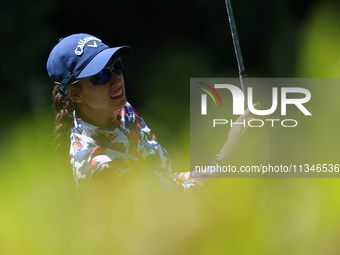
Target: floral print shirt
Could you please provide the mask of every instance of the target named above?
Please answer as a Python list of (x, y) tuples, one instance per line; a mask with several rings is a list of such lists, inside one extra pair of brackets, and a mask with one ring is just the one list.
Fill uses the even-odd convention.
[(73, 167), (73, 173), (76, 183), (77, 188), (81, 190), (89, 189), (89, 186), (100, 188), (115, 185), (119, 185), (120, 180), (126, 176), (131, 174), (136, 175), (140, 174), (141, 178), (149, 178), (158, 179), (161, 188), (166, 189), (166, 187), (173, 185), (185, 190), (202, 185), (202, 176), (194, 176), (194, 173), (187, 172), (181, 173), (172, 173), (171, 159), (168, 153), (158, 142), (155, 136), (141, 117), (128, 102), (125, 107), (118, 112), (118, 117), (114, 124), (112, 129), (105, 129), (94, 126), (83, 121), (74, 114), (74, 126), (71, 131), (70, 161)]

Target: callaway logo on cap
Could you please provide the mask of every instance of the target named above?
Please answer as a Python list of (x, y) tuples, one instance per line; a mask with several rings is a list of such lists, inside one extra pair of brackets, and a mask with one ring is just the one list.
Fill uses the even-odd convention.
[[(88, 45), (86, 46), (88, 47), (92, 47), (96, 48), (98, 47), (96, 42), (95, 40), (102, 42), (101, 41), (101, 40), (95, 37), (87, 37), (81, 40), (79, 40), (77, 48), (75, 50), (75, 54), (80, 55), (84, 54), (83, 53), (83, 50), (85, 45), (87, 44)], [(88, 44), (87, 43), (89, 42), (92, 41), (93, 41), (93, 44)]]
[(65, 92), (66, 88), (76, 82), (80, 79), (92, 76), (100, 72), (107, 64), (113, 55), (117, 55), (117, 56), (128, 53), (132, 50), (129, 46), (123, 46), (110, 48), (99, 39), (89, 34), (76, 34), (60, 39), (58, 44), (52, 49), (47, 62), (47, 69), (49, 76), (56, 85), (58, 85), (58, 91), (61, 93)]

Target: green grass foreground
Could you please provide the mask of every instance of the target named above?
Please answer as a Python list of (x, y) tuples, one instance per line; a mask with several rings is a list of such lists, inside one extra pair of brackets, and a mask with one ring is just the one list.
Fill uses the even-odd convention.
[[(70, 169), (60, 169), (61, 164), (51, 164), (54, 160), (54, 153), (50, 150), (51, 132), (50, 119), (30, 119), (26, 118), (17, 123), (9, 132), (6, 146), (1, 146), (0, 213), (0, 254), (143, 254), (318, 254), (322, 253), (335, 254), (338, 249), (339, 213), (340, 187), (337, 180), (325, 179), (219, 179), (209, 180), (200, 192), (183, 193), (180, 199), (165, 199), (152, 187), (139, 184), (137, 179), (123, 185), (112, 195), (104, 194), (94, 200), (80, 201), (76, 199), (72, 182), (65, 181), (72, 174)], [(186, 155), (174, 155), (174, 157), (186, 162)], [(26, 132), (20, 132), (24, 125)]]

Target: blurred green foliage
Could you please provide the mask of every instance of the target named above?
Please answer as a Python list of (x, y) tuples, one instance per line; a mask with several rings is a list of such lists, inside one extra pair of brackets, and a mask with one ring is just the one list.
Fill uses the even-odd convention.
[[(65, 181), (71, 173), (68, 164), (60, 162), (56, 163), (53, 155), (45, 148), (50, 148), (51, 132), (50, 118), (27, 118), (18, 122), (9, 132), (7, 147), (1, 154), (2, 166), (4, 170), (0, 182), (0, 206), (1, 210), (0, 227), (0, 254), (198, 254), (318, 254), (322, 253), (337, 254), (338, 250), (337, 234), (339, 229), (339, 220), (337, 216), (340, 211), (338, 200), (340, 191), (338, 180), (322, 179), (216, 179), (207, 181), (205, 187), (199, 192), (183, 193), (179, 199), (165, 199), (151, 186), (140, 185), (136, 179), (116, 189), (115, 194), (102, 194), (94, 200), (77, 200), (71, 182)], [(181, 158), (177, 165), (185, 164), (186, 158), (175, 153), (176, 158)], [(27, 132), (20, 132), (24, 126)], [(179, 166), (176, 170), (186, 170)]]
[[(200, 1), (95, 1), (71, 2), (66, 0), (52, 1), (35, 0), (17, 3), (4, 1), (0, 11), (0, 24), (2, 56), (0, 63), (1, 106), (0, 173), (0, 254), (234, 254), (338, 254), (340, 249), (337, 236), (339, 229), (339, 180), (321, 179), (227, 179), (209, 180), (201, 192), (185, 194), (178, 200), (165, 200), (150, 187), (141, 186), (132, 181), (112, 195), (104, 194), (100, 199), (83, 202), (76, 199), (70, 168), (67, 162), (57, 161), (53, 152), (53, 116), (50, 99), (51, 85), (46, 73), (45, 64), (50, 50), (59, 39), (72, 33), (85, 32), (94, 34), (111, 46), (125, 44), (133, 46), (133, 53), (125, 57), (125, 77), (129, 101), (134, 105), (172, 157), (175, 171), (187, 171), (189, 163), (189, 77), (238, 76), (224, 2)], [(234, 11), (247, 70), (252, 77), (339, 77), (339, 4), (334, 1), (281, 1), (234, 1)], [(317, 137), (325, 126), (319, 125), (308, 131), (309, 137)], [(327, 104), (338, 110), (337, 99), (338, 92), (334, 92)], [(337, 132), (338, 126), (334, 125), (329, 132)], [(328, 93), (320, 87), (320, 93)]]

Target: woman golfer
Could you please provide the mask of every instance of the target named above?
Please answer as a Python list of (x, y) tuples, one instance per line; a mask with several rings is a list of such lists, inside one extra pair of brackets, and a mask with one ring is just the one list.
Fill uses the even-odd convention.
[[(89, 34), (75, 34), (60, 40), (58, 44), (52, 49), (47, 62), (47, 71), (55, 85), (53, 93), (55, 110), (57, 111), (56, 124), (57, 137), (62, 136), (67, 137), (71, 135), (70, 160), (73, 167), (73, 173), (78, 190), (111, 189), (127, 176), (139, 176), (144, 180), (150, 180), (160, 185), (161, 190), (171, 186), (188, 189), (202, 184), (202, 172), (199, 176), (189, 172), (181, 173), (173, 173), (169, 154), (158, 142), (155, 136), (135, 109), (127, 102), (125, 85), (122, 72), (123, 68), (121, 56), (131, 51), (130, 47), (125, 46), (110, 48), (99, 39)], [(245, 128), (239, 125), (230, 131), (228, 140), (212, 163), (221, 165), (227, 161)], [(248, 112), (239, 118), (246, 118)]]

